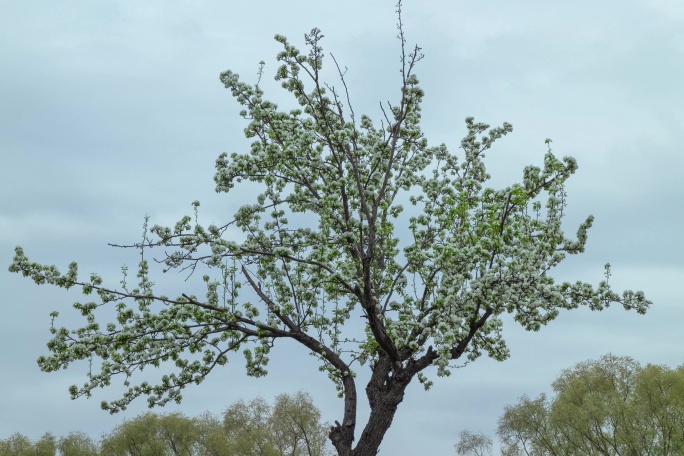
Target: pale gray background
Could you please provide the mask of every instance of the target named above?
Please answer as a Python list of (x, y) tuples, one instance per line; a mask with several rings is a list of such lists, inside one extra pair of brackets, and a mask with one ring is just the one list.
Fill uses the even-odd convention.
[[(70, 401), (67, 386), (85, 381), (85, 365), (54, 374), (41, 374), (34, 360), (46, 351), (50, 311), (59, 309), (63, 325), (75, 320), (69, 306), (79, 295), (48, 287), (39, 287), (7, 271), (15, 245), (23, 245), (29, 258), (62, 267), (77, 259), (83, 273), (97, 271), (115, 285), (122, 263), (135, 268), (136, 253), (110, 249), (105, 243), (137, 241), (145, 213), (156, 223), (172, 223), (191, 210), (190, 203), (199, 198), (205, 221), (223, 222), (252, 194), (238, 189), (230, 196), (213, 194), (213, 165), (219, 152), (248, 151), (238, 107), (217, 79), (220, 72), (229, 68), (254, 82), (259, 60), (266, 60), (266, 96), (290, 106), (272, 79), (279, 45), (271, 37), (279, 32), (303, 49), (303, 33), (316, 25), (327, 35), (323, 44), (345, 67), (356, 110), (379, 118), (378, 101), (397, 100), (400, 80), (393, 0), (308, 1), (27, 1), (0, 3), (0, 241), (0, 439), (17, 430), (35, 439), (48, 430), (58, 435), (80, 429), (95, 437), (147, 409), (143, 399), (121, 415), (111, 416), (99, 409), (100, 400), (116, 398), (119, 386), (98, 392), (91, 400)], [(526, 333), (513, 323), (504, 329), (513, 357), (502, 364), (484, 358), (440, 380), (429, 393), (412, 384), (381, 449), (382, 455), (451, 455), (459, 431), (466, 428), (493, 434), (502, 408), (524, 394), (534, 396), (545, 391), (561, 369), (608, 352), (672, 366), (682, 364), (684, 305), (679, 288), (684, 280), (682, 231), (684, 198), (680, 177), (684, 164), (681, 142), (684, 131), (684, 8), (679, 0), (619, 0), (596, 2), (407, 0), (403, 12), (408, 43), (419, 43), (427, 56), (416, 70), (425, 90), (424, 129), (432, 145), (444, 142), (456, 152), (467, 115), (494, 124), (510, 121), (515, 130), (489, 153), (489, 167), (496, 183), (511, 183), (528, 163), (540, 164), (545, 151), (544, 138), (551, 137), (556, 154), (576, 156), (581, 169), (570, 181), (567, 227), (570, 232), (589, 212), (596, 216), (585, 256), (571, 258), (555, 275), (562, 279), (600, 281), (605, 261), (612, 262), (614, 287), (641, 289), (656, 303), (646, 317), (615, 307), (598, 314), (583, 310), (565, 313), (539, 333)], [(268, 378), (248, 379), (240, 358), (212, 375), (204, 384), (186, 390), (182, 406), (166, 408), (194, 415), (209, 410), (218, 413), (236, 399), (303, 390), (310, 392), (328, 422), (341, 418), (342, 405), (326, 376), (318, 372), (310, 357), (287, 342), (274, 350)], [(157, 280), (174, 290), (199, 290), (175, 275)]]

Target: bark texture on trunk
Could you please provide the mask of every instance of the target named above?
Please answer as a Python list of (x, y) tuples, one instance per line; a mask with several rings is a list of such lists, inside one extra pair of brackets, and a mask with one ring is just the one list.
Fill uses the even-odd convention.
[(354, 438), (357, 403), (357, 399), (355, 382), (352, 376), (349, 375), (343, 378), (344, 394), (344, 416), (343, 423), (335, 422), (335, 426), (331, 426), (329, 437), (339, 456), (352, 456), (352, 445)]
[[(373, 369), (371, 379), (366, 387), (366, 391), (371, 411), (368, 421), (355, 446), (352, 447), (354, 438), (354, 425), (350, 423), (337, 423), (331, 429), (330, 438), (337, 451), (338, 456), (373, 456), (377, 455), (381, 443), (392, 422), (399, 404), (403, 401), (405, 390), (414, 375), (402, 369), (401, 363), (394, 362), (386, 355), (381, 355)], [(347, 402), (344, 407), (347, 409)]]

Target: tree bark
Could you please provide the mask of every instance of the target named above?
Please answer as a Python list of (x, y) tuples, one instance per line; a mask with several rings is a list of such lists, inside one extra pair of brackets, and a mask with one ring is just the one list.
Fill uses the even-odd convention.
[(381, 443), (392, 422), (399, 404), (403, 401), (405, 390), (412, 378), (414, 376), (402, 368), (400, 363), (395, 363), (386, 355), (381, 355), (373, 369), (371, 379), (366, 387), (366, 391), (371, 411), (367, 424), (361, 434), (357, 444), (349, 454), (353, 456), (373, 456), (377, 454)]
[(335, 426), (331, 426), (329, 437), (339, 456), (352, 456), (352, 444), (354, 439), (357, 399), (355, 381), (351, 375), (347, 375), (343, 379), (345, 406), (343, 423), (335, 422)]

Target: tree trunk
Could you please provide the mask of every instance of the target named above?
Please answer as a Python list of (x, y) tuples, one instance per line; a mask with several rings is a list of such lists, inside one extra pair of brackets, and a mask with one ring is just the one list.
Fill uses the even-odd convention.
[(403, 401), (405, 390), (413, 376), (404, 370), (399, 363), (395, 363), (386, 355), (381, 355), (373, 370), (372, 376), (366, 388), (367, 395), (371, 411), (368, 421), (360, 436), (356, 445), (352, 450), (351, 446), (344, 449), (336, 446), (339, 456), (374, 456), (378, 453), (380, 445), (393, 420), (399, 404)]

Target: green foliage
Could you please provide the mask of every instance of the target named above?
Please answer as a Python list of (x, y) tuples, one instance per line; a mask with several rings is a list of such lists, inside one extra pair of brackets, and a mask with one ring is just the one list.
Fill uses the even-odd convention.
[[(97, 294), (97, 301), (73, 305), (86, 320), (77, 330), (57, 326), (54, 312), (48, 356), (41, 356), (37, 364), (48, 373), (82, 360), (93, 362), (86, 384), (70, 388), (71, 397), (89, 396), (118, 377), (129, 389), (121, 398), (101, 405), (112, 413), (123, 409), (138, 396), (147, 397), (150, 406), (182, 401), (181, 389), (201, 382), (216, 366), (225, 365), (235, 352), (243, 353), (248, 376), (265, 376), (271, 347), (277, 339), (290, 338), (315, 356), (345, 399), (344, 417), (330, 435), (340, 454), (350, 454), (356, 420), (355, 370), (368, 364), (373, 383), (366, 389), (372, 412), (367, 429), (356, 442), (358, 452), (376, 452), (406, 387), (415, 376), (428, 388), (432, 382), (428, 368), (434, 365), (438, 376), (449, 376), (454, 365), (479, 358), (483, 352), (500, 361), (510, 356), (502, 334), (503, 314), (509, 314), (527, 330), (538, 330), (558, 316), (561, 310), (585, 306), (599, 311), (614, 302), (643, 314), (651, 303), (639, 292), (614, 293), (606, 279), (597, 284), (556, 282), (549, 272), (569, 254), (583, 253), (593, 216), (581, 223), (573, 240), (560, 229), (566, 203), (565, 182), (578, 168), (573, 157), (557, 158), (548, 146), (541, 165), (525, 167), (520, 182), (504, 188), (490, 188), (484, 160), (495, 142), (513, 131), (508, 122), (496, 128), (467, 117), (460, 155), (449, 151), (445, 145), (429, 146), (420, 126), (423, 92), (413, 70), (423, 56), (418, 47), (407, 50), (398, 2), (401, 49), (401, 82), (397, 104), (382, 106), (380, 122), (354, 112), (343, 73), (335, 60), (343, 90), (322, 81), (322, 33), (316, 28), (304, 37), (309, 52), (301, 52), (282, 35), (275, 38), (283, 45), (275, 78), (294, 99), (294, 109), (282, 110), (266, 99), (260, 85), (243, 82), (235, 72), (225, 71), (219, 79), (243, 108), (242, 115), (248, 122), (245, 135), (252, 140), (250, 152), (220, 155), (216, 162), (216, 191), (230, 194), (242, 181), (260, 185), (261, 191), (222, 225), (204, 225), (198, 220), (199, 202), (193, 202), (194, 216), (184, 216), (174, 226), (144, 225), (143, 240), (130, 246), (139, 251), (138, 284), (133, 288), (127, 283), (127, 268), (120, 287), (105, 286), (97, 274), (80, 279), (75, 262), (64, 275), (56, 267), (33, 263), (18, 246), (10, 269), (41, 284), (81, 288), (85, 295)], [(152, 251), (168, 270), (202, 273), (203, 298), (194, 294), (194, 287), (174, 298), (155, 292), (149, 262)], [(155, 382), (130, 383), (137, 370), (164, 363), (176, 369)], [(103, 305), (117, 311), (115, 320), (100, 324)], [(362, 317), (366, 329), (359, 338), (358, 317)]]
[(59, 439), (57, 447), (62, 456), (96, 456), (100, 455), (97, 443), (91, 438), (83, 432), (71, 432), (66, 436)]
[(45, 433), (35, 444), (35, 456), (55, 456), (57, 451), (58, 442), (54, 435), (50, 433)]
[(326, 456), (331, 454), (327, 437), (329, 426), (320, 422), (320, 413), (307, 393), (299, 392), (291, 395), (285, 394), (277, 395), (273, 407), (260, 398), (247, 402), (240, 400), (233, 404), (219, 417), (207, 413), (195, 418), (190, 418), (180, 413), (160, 414), (148, 412), (129, 420), (125, 420), (109, 433), (103, 435), (99, 445), (83, 432), (72, 432), (59, 440), (48, 432), (35, 443), (17, 432), (5, 440), (0, 440), (0, 456), (56, 456), (58, 449), (61, 456), (226, 456)]
[(268, 456), (276, 456), (274, 437), (270, 432), (269, 423), (270, 407), (261, 397), (247, 403), (240, 401), (235, 403), (225, 411), (223, 418), (223, 428), (228, 437), (230, 444), (228, 453), (243, 456), (259, 455)]
[(328, 428), (325, 424), (321, 424), (321, 418), (320, 413), (313, 403), (309, 395), (300, 391), (294, 395), (278, 395), (269, 419), (272, 432), (275, 438), (275, 445), (280, 455), (289, 455), (324, 456), (328, 454)]
[(198, 429), (197, 439), (198, 439), (197, 445), (201, 453), (208, 456), (220, 456), (226, 453), (227, 449), (231, 447), (232, 444), (227, 434), (224, 430), (221, 420), (214, 415), (206, 413), (196, 419), (196, 425)]
[(16, 433), (4, 440), (0, 440), (0, 456), (33, 456), (35, 453), (35, 448), (31, 441), (26, 436)]
[(125, 421), (109, 434), (103, 438), (101, 445), (104, 454), (115, 456), (140, 456), (155, 455), (192, 456), (196, 444), (198, 428), (194, 421), (179, 413), (160, 415), (152, 413), (146, 413), (129, 421)]
[(276, 397), (275, 406), (270, 406), (264, 399), (258, 398), (248, 402), (240, 400), (231, 405), (220, 418), (207, 413), (196, 418), (189, 418), (179, 413), (162, 415), (151, 413), (143, 414), (131, 420), (125, 421), (104, 437), (101, 444), (103, 454), (114, 456), (188, 456), (198, 454), (209, 456), (233, 455), (238, 456), (322, 456), (329, 454), (326, 426), (320, 423), (320, 414), (308, 394), (300, 392), (292, 395), (283, 394)]
[[(223, 414), (222, 431), (226, 437), (227, 443), (223, 454), (276, 456), (326, 456), (329, 452), (327, 435), (328, 427), (320, 422), (320, 413), (313, 403), (309, 395), (301, 391), (293, 395), (282, 394), (277, 396), (273, 408), (262, 399), (258, 398), (249, 402), (239, 401), (231, 405)], [(218, 422), (214, 420), (206, 428), (215, 428)]]
[(5, 440), (0, 440), (0, 456), (56, 456), (58, 444), (55, 437), (49, 433), (44, 434), (38, 441), (33, 442), (27, 437), (19, 433), (15, 433)]
[(493, 443), (491, 438), (483, 434), (473, 433), (467, 430), (463, 430), (459, 435), (459, 441), (455, 446), (456, 454), (463, 456), (491, 456)]
[(535, 456), (556, 455), (647, 455), (659, 456), (684, 454), (684, 366), (674, 369), (653, 365), (641, 366), (630, 358), (608, 355), (597, 361), (586, 362), (564, 371), (552, 385), (556, 396), (550, 400), (543, 395), (534, 400), (524, 397), (515, 405), (507, 407), (499, 422), (498, 434), (512, 455), (516, 451)]

